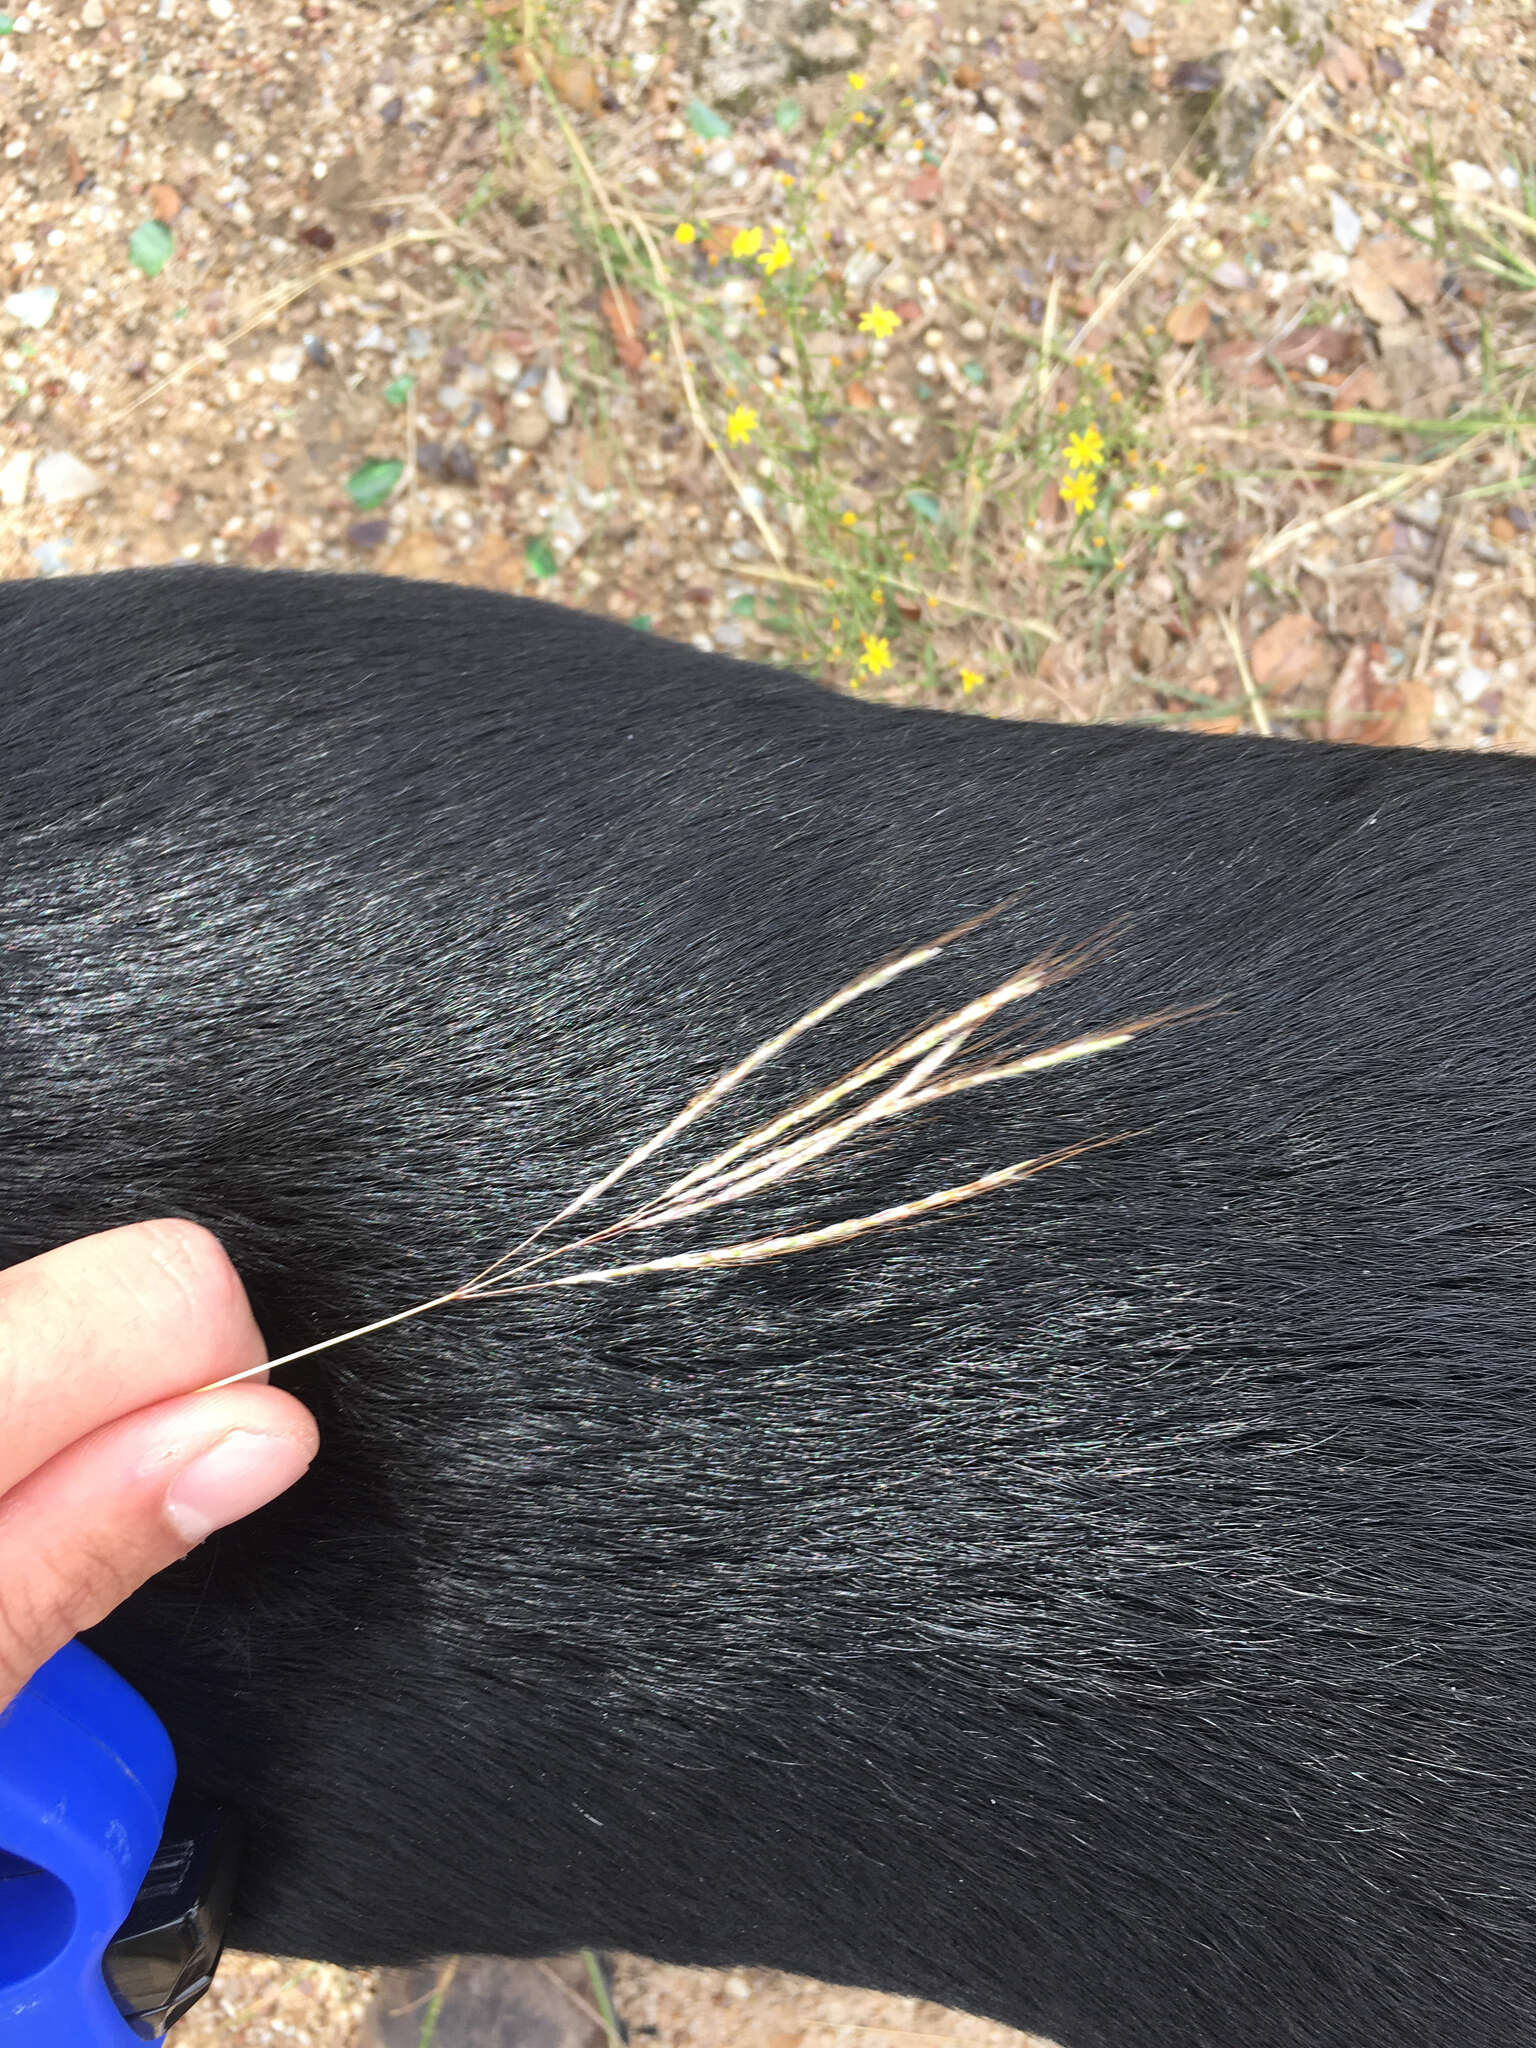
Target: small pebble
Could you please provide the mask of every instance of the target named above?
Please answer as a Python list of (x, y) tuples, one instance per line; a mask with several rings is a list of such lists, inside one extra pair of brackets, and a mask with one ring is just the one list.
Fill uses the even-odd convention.
[(19, 508), (25, 500), (34, 460), (33, 451), (23, 449), (17, 452), (0, 467), (0, 506), (10, 509)]
[(1356, 209), (1337, 193), (1330, 193), (1333, 235), (1336, 242), (1346, 255), (1353, 255), (1359, 246), (1363, 229), (1362, 219)]
[(510, 408), (507, 423), (507, 437), (513, 447), (526, 450), (537, 449), (549, 439), (553, 426), (543, 410), (531, 406)]
[(80, 17), (82, 26), (88, 29), (99, 29), (105, 25), (105, 12), (102, 0), (85, 0)]
[(986, 324), (978, 318), (973, 317), (964, 322), (960, 330), (961, 337), (970, 344), (983, 342), (988, 334)]
[(1492, 191), (1495, 183), (1492, 173), (1483, 165), (1464, 160), (1452, 161), (1449, 167), (1450, 177), (1457, 189), (1472, 193), (1485, 194)]
[(184, 82), (168, 73), (154, 73), (143, 88), (150, 97), (171, 104), (179, 103), (187, 97), (189, 89)]
[(59, 289), (49, 286), (36, 286), (9, 294), (4, 301), (4, 310), (8, 316), (28, 328), (36, 330), (45, 327), (55, 311), (59, 297)]
[(102, 487), (102, 480), (97, 473), (68, 451), (56, 450), (43, 455), (36, 463), (33, 479), (34, 495), (44, 504), (66, 503), (88, 498)]
[(297, 382), (302, 373), (306, 359), (305, 349), (301, 346), (279, 348), (268, 358), (267, 375), (272, 382), (282, 385), (290, 385)]
[(557, 427), (563, 427), (568, 423), (570, 415), (570, 404), (566, 388), (557, 367), (550, 367), (542, 384), (541, 397), (544, 411), (551, 425)]

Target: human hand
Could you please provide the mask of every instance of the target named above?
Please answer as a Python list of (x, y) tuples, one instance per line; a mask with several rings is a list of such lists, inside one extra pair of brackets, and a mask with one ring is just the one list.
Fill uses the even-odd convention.
[(265, 1351), (241, 1283), (216, 1237), (191, 1222), (160, 1219), (77, 1240), (0, 1273), (0, 1708), (72, 1637), (99, 1621), (142, 1583), (213, 1532), (273, 1499), (301, 1475), (318, 1449), (314, 1421), (294, 1398), (255, 1379), (206, 1395), (191, 1390), (259, 1362)]

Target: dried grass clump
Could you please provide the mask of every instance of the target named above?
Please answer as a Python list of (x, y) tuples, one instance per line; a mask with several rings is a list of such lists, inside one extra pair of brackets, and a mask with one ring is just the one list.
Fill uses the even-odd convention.
[[(1003, 904), (900, 956), (872, 967), (761, 1044), (692, 1098), (667, 1124), (492, 1263), (442, 1295), (270, 1361), (275, 1368), (455, 1303), (511, 1298), (552, 1289), (613, 1283), (655, 1274), (735, 1268), (846, 1242), (965, 1203), (1132, 1134), (1091, 1139), (987, 1171), (972, 1179), (888, 1207), (773, 1235), (744, 1238), (696, 1249), (634, 1258), (605, 1257), (607, 1247), (748, 1199), (836, 1153), (857, 1135), (957, 1096), (1125, 1046), (1142, 1033), (1193, 1013), (1184, 1011), (1148, 1016), (1030, 1052), (985, 1053), (976, 1036), (1004, 1011), (1077, 972), (1100, 948), (1097, 942), (1070, 954), (1044, 954), (990, 990), (874, 1055), (731, 1142), (615, 1221), (552, 1246), (543, 1243), (717, 1107), (791, 1045), (852, 1004), (923, 965), (1000, 914)], [(588, 1257), (573, 1270), (549, 1270), (579, 1253)], [(213, 1384), (223, 1386), (252, 1375), (244, 1372)]]

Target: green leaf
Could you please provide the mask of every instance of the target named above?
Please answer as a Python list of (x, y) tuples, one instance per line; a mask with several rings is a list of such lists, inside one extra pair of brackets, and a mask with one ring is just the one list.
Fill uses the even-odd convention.
[(381, 505), (387, 500), (404, 471), (404, 462), (398, 459), (376, 459), (364, 463), (347, 479), (345, 487), (354, 504), (361, 510), (371, 510)]
[(152, 219), (141, 224), (130, 237), (128, 251), (130, 260), (148, 279), (158, 276), (173, 252), (174, 243), (171, 228), (159, 220)]
[(653, 630), (653, 616), (646, 613), (637, 613), (631, 616), (629, 623), (631, 627), (639, 630), (649, 632)]
[(932, 493), (919, 489), (913, 489), (905, 492), (905, 502), (914, 513), (929, 523), (935, 524), (940, 521), (942, 509), (939, 499)]
[(977, 385), (985, 384), (986, 379), (986, 372), (981, 364), (973, 360), (962, 365), (962, 375), (971, 383)]
[(703, 101), (695, 99), (689, 104), (686, 115), (687, 124), (694, 133), (706, 140), (724, 140), (731, 135), (730, 125)]
[(7, 35), (11, 33), (14, 27), (14, 18), (8, 14), (0, 14), (0, 35)]
[(525, 560), (530, 571), (536, 578), (547, 579), (557, 575), (559, 565), (553, 550), (548, 541), (541, 537), (530, 537), (525, 543)]
[(383, 395), (387, 404), (397, 407), (403, 406), (407, 401), (414, 384), (414, 378), (407, 373), (392, 380), (384, 389)]
[(803, 117), (802, 110), (798, 102), (793, 99), (784, 99), (778, 103), (774, 115), (775, 122), (782, 133), (787, 136), (796, 131), (801, 124)]
[(731, 615), (739, 618), (746, 617), (755, 617), (756, 605), (756, 596), (750, 592), (734, 598), (730, 606)]

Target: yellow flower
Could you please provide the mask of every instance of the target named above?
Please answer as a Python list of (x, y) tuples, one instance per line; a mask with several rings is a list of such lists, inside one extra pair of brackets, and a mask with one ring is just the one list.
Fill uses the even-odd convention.
[(902, 323), (899, 315), (893, 310), (877, 303), (868, 308), (861, 317), (858, 324), (858, 332), (872, 334), (883, 341), (893, 335)]
[(847, 510), (841, 516), (841, 523), (846, 527), (853, 527), (857, 522), (857, 513), (851, 510)]
[(729, 442), (733, 445), (742, 445), (750, 441), (759, 424), (758, 414), (754, 408), (740, 403), (727, 418), (726, 427)]
[(851, 117), (854, 124), (859, 125), (868, 123), (870, 117), (862, 110), (856, 110)]
[(884, 600), (884, 592), (882, 588), (877, 588), (871, 592), (871, 602), (877, 605), (883, 604)]
[(865, 74), (855, 71), (847, 74), (847, 82), (850, 89), (855, 92), (862, 92), (866, 89), (867, 81)]
[(961, 667), (959, 671), (959, 677), (964, 694), (969, 694), (975, 689), (982, 685), (984, 678), (981, 673), (967, 667)]
[(744, 259), (755, 257), (763, 245), (763, 231), (760, 226), (738, 230), (733, 239), (730, 252), (733, 258)]
[(1105, 458), (1105, 442), (1096, 424), (1090, 424), (1085, 432), (1071, 436), (1068, 443), (1066, 460), (1073, 471), (1094, 471), (1102, 466)]
[(771, 248), (759, 255), (756, 260), (766, 276), (772, 276), (792, 262), (792, 256), (787, 241), (780, 235)]
[(674, 231), (674, 239), (676, 243), (685, 246), (693, 244), (697, 239), (697, 231), (693, 224), (687, 221), (682, 221)]
[(1059, 486), (1060, 496), (1080, 517), (1093, 509), (1097, 499), (1097, 487), (1092, 475), (1085, 473), (1076, 473), (1063, 480)]
[(891, 656), (888, 640), (883, 636), (861, 635), (863, 650), (859, 665), (873, 676), (877, 676), (891, 666)]

